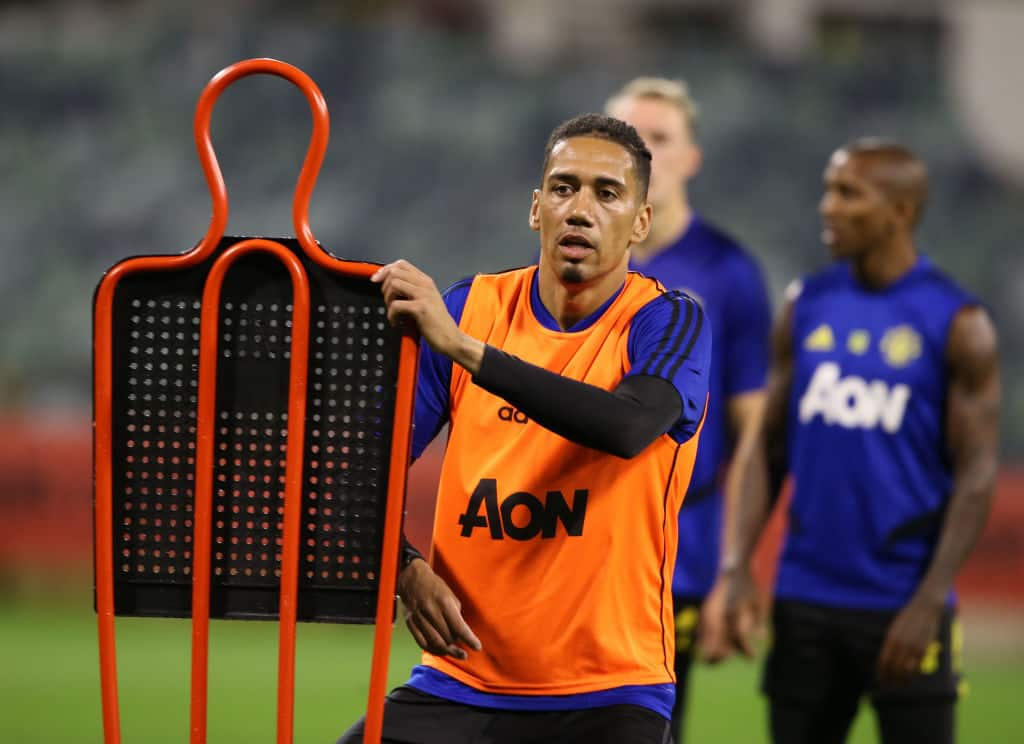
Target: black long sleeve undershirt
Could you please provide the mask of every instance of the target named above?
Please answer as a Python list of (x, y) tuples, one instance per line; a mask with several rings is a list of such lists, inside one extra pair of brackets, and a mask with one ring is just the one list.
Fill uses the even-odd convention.
[(612, 391), (565, 377), (527, 362), (487, 345), (480, 368), (473, 378), (474, 383), (507, 401), (541, 426), (578, 444), (627, 459), (635, 456), (672, 427), (682, 414), (683, 405), (676, 387), (663, 378), (644, 375), (628, 376)]

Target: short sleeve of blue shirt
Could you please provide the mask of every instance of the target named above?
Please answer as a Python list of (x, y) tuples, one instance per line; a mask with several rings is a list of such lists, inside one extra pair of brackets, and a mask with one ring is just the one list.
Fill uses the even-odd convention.
[(723, 383), (723, 394), (726, 399), (739, 394), (762, 388), (765, 383), (770, 353), (771, 308), (760, 269), (755, 261), (744, 255), (738, 255), (732, 259), (733, 265), (729, 274), (730, 289), (729, 300), (723, 307), (725, 327), (719, 329), (719, 342), (724, 344), (721, 355), (723, 367), (720, 371)]
[[(414, 411), (413, 446), (412, 457), (418, 458), (450, 418), (450, 388), (452, 373), (452, 360), (432, 350), (427, 343), (421, 342)], [(444, 292), (443, 296), (446, 307), (456, 323), (460, 323), (461, 318), (473, 279), (471, 277), (455, 283)]]
[(680, 395), (683, 409), (681, 417), (668, 433), (678, 442), (684, 442), (694, 435), (704, 412), (709, 386), (709, 372), (712, 339), (710, 325), (700, 303), (684, 293), (673, 290), (647, 303), (636, 315), (631, 325), (628, 343), (628, 353), (631, 364), (629, 375), (646, 375), (660, 377), (672, 383)]

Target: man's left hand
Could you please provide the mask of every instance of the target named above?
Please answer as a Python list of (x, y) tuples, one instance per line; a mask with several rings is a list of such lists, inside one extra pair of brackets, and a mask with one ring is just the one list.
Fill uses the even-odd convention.
[(897, 682), (905, 680), (918, 672), (929, 645), (937, 639), (943, 608), (943, 604), (918, 598), (914, 598), (898, 613), (889, 627), (877, 664), (877, 674), (880, 682)]
[(413, 320), (424, 339), (434, 350), (458, 363), (474, 374), (479, 370), (484, 348), (483, 344), (461, 332), (449, 313), (442, 297), (432, 278), (407, 261), (399, 260), (381, 267), (371, 278), (371, 282), (380, 283), (387, 308), (387, 316), (390, 323), (395, 327), (404, 319)]
[(726, 598), (727, 589), (726, 582), (718, 579), (701, 607), (698, 628), (698, 646), (702, 659), (709, 664), (714, 664), (724, 660), (732, 655), (733, 649), (729, 641), (726, 623)]
[(387, 308), (387, 316), (390, 323), (395, 327), (404, 319), (412, 320), (416, 324), (424, 338), (436, 350), (442, 353), (459, 331), (446, 308), (443, 299), (432, 278), (404, 259), (400, 259), (382, 267), (371, 277), (371, 281), (380, 284)]

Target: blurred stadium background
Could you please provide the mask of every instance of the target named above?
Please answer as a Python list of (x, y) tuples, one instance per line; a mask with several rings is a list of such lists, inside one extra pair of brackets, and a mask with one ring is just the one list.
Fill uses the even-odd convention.
[[(1005, 388), (1003, 463), (995, 516), (960, 581), (970, 693), (960, 708), (963, 742), (1018, 742), (1024, 726), (1024, 497), (1024, 161), (1024, 1), (1007, 0), (422, 0), (286, 2), (270, 0), (36, 2), (1, 0), (0, 10), (0, 223), (0, 638), (0, 742), (101, 741), (95, 625), (91, 607), (91, 296), (101, 273), (123, 256), (186, 251), (206, 230), (209, 202), (190, 136), (197, 95), (214, 72), (239, 59), (268, 55), (301, 67), (324, 89), (333, 119), (332, 138), (310, 214), (320, 242), (337, 255), (383, 261), (405, 256), (446, 284), (470, 273), (530, 263), (537, 249), (525, 217), (547, 133), (560, 120), (600, 106), (611, 91), (638, 73), (685, 77), (701, 105), (700, 137), (707, 163), (691, 189), (696, 207), (751, 246), (766, 270), (777, 303), (788, 280), (826, 262), (816, 211), (822, 169), (831, 150), (850, 137), (878, 133), (915, 146), (931, 167), (933, 195), (919, 238), (922, 249), (990, 304), (1001, 334)], [(278, 78), (250, 78), (229, 89), (214, 114), (213, 134), (233, 202), (229, 234), (290, 235), (290, 194), (308, 141), (309, 112), (301, 95)], [(186, 734), (188, 626), (177, 621), (119, 621), (123, 726), (126, 742), (181, 742)], [(269, 624), (215, 624), (212, 661), (211, 742), (248, 742), (272, 738), (276, 634)], [(299, 629), (297, 742), (331, 741), (364, 706), (370, 630), (319, 626)], [(755, 742), (766, 739), (754, 665), (735, 662), (698, 674), (690, 733), (694, 741)], [(409, 531), (427, 543), (436, 450), (413, 468)], [(392, 680), (400, 682), (416, 655), (402, 628), (392, 658)], [(873, 741), (872, 723), (862, 715), (853, 741)]]

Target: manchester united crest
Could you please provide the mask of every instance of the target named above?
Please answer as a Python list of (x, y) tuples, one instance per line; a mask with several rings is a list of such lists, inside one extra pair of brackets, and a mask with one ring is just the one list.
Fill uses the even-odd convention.
[(918, 358), (922, 352), (922, 339), (919, 333), (910, 325), (904, 324), (887, 329), (880, 342), (880, 350), (886, 362), (894, 368), (904, 368)]

